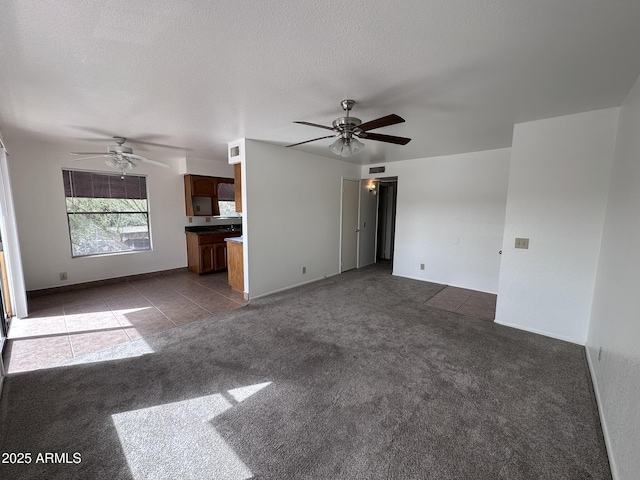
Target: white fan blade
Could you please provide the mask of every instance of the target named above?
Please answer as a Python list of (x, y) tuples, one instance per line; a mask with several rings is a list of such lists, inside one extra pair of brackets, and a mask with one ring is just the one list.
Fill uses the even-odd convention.
[(80, 158), (73, 159), (70, 161), (74, 162), (83, 161), (89, 159), (103, 157), (111, 157), (111, 155), (105, 154), (98, 154), (94, 155)]
[(166, 168), (170, 168), (170, 166), (164, 163), (152, 160), (149, 159), (135, 154), (123, 153), (122, 155), (127, 158), (131, 159), (135, 159), (148, 163), (158, 166)]
[(104, 152), (70, 152), (71, 155), (77, 155), (75, 156), (82, 155), (103, 155), (106, 153)]

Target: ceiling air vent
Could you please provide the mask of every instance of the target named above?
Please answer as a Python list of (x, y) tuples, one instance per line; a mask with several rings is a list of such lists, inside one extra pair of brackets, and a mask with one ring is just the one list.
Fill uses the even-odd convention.
[(385, 172), (385, 167), (383, 166), (379, 166), (381, 167), (372, 167), (368, 170), (370, 174), (383, 173)]

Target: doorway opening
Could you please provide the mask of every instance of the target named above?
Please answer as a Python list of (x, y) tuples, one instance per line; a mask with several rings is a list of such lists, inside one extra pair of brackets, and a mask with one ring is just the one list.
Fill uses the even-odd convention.
[(387, 178), (376, 179), (378, 186), (378, 197), (376, 251), (376, 260), (393, 262), (395, 238), (396, 214), (397, 190), (397, 177), (385, 177)]

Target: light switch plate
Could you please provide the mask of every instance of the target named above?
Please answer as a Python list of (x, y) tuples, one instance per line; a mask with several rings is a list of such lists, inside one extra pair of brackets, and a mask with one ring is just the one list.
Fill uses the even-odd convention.
[(529, 247), (529, 239), (527, 238), (516, 238), (515, 241), (515, 248), (526, 249), (530, 248)]

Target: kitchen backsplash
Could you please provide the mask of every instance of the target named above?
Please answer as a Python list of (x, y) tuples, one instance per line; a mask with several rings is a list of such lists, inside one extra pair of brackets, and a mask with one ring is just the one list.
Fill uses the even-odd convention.
[[(193, 217), (187, 217), (187, 222), (184, 226), (205, 226), (228, 225), (233, 224), (238, 225), (242, 225), (242, 216), (234, 217), (213, 217), (195, 216)], [(207, 219), (211, 220), (208, 222), (205, 220)], [(189, 218), (193, 219), (189, 222)]]

